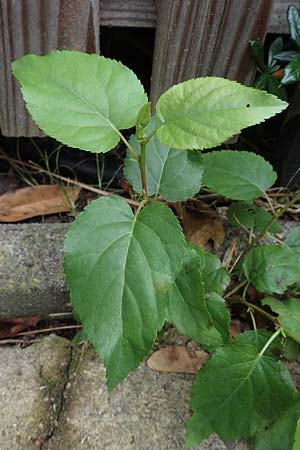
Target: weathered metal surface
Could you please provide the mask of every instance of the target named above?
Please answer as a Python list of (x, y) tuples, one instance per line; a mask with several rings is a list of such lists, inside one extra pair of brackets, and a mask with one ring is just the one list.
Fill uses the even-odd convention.
[(287, 18), (287, 10), (290, 5), (294, 5), (300, 9), (300, 0), (274, 0), (274, 4), (268, 28), (268, 32), (278, 34), (286, 34), (289, 32)]
[(154, 105), (159, 95), (173, 84), (198, 76), (205, 76), (210, 75), (221, 76), (248, 84), (251, 82), (255, 69), (249, 51), (249, 39), (258, 39), (263, 40), (272, 6), (272, 0), (203, 0), (199, 1), (189, 0), (158, 0), (158, 16), (152, 78), (151, 98)]
[(125, 1), (115, 0), (100, 0), (101, 17), (100, 20), (101, 25), (108, 26), (132, 27), (153, 28), (156, 26), (157, 9), (155, 0), (129, 0)]
[(0, 0), (0, 62), (0, 125), (3, 136), (42, 136), (40, 130), (34, 125), (26, 111), (19, 88), (11, 73), (11, 62), (28, 53), (32, 53), (40, 55), (45, 54), (55, 49), (73, 49), (91, 52), (99, 52), (99, 33), (100, 29), (99, 20), (99, 0)]

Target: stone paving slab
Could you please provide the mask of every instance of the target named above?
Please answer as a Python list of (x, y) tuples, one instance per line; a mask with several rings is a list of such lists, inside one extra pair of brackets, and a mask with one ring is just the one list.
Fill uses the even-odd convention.
[[(53, 335), (45, 338), (24, 349), (16, 347), (0, 347), (0, 356), (2, 363), (0, 367), (0, 450), (180, 450), (184, 450), (184, 434), (185, 422), (188, 415), (188, 398), (193, 378), (189, 375), (173, 374), (162, 374), (152, 371), (143, 364), (112, 392), (108, 395), (105, 383), (105, 370), (94, 351), (85, 345), (70, 349), (70, 341)], [(225, 444), (215, 436), (211, 436), (194, 450), (246, 450), (245, 446), (240, 443)]]
[(69, 301), (63, 270), (63, 241), (70, 224), (0, 224), (0, 317), (14, 317), (35, 315), (46, 316), (50, 313), (66, 311), (70, 310)]
[(53, 335), (45, 338), (33, 345), (23, 349), (19, 347), (7, 347), (1, 346), (0, 353), (0, 450), (36, 450), (40, 448), (40, 444), (46, 440), (56, 426), (57, 411), (61, 409), (62, 397), (62, 392), (67, 382), (67, 370), (70, 359), (70, 342)]

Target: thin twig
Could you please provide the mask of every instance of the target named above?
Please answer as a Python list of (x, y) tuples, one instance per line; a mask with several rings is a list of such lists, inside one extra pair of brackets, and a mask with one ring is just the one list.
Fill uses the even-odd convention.
[[(35, 171), (45, 173), (49, 175), (49, 173), (54, 177), (69, 184), (72, 184), (81, 188), (98, 194), (104, 196), (114, 196), (119, 197), (118, 195), (103, 190), (80, 182), (48, 171), (34, 164), (20, 161), (16, 160), (12, 158), (6, 158), (0, 155), (0, 158), (10, 161), (14, 162), (16, 164), (30, 168)], [(127, 203), (133, 206), (139, 206), (140, 203), (130, 199), (122, 197)]]
[(38, 330), (29, 331), (16, 334), (16, 336), (22, 336), (39, 334), (57, 331), (72, 329), (81, 329), (82, 327), (82, 325), (65, 325), (67, 326), (62, 326), (49, 328)]

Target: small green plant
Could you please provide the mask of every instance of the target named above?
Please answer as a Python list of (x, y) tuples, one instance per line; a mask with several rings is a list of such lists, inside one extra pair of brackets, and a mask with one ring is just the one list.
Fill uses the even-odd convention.
[[(211, 353), (211, 358), (196, 376), (192, 390), (190, 408), (193, 413), (187, 423), (186, 446), (192, 447), (215, 432), (224, 440), (244, 438), (259, 450), (296, 450), (299, 442), (300, 397), (281, 358), (291, 352), (290, 343), (294, 345), (293, 353), (299, 356), (300, 326), (299, 272), (300, 266), (300, 230), (294, 230), (284, 242), (259, 245), (267, 233), (279, 231), (279, 215), (300, 198), (296, 196), (287, 204), (270, 215), (255, 205), (255, 199), (264, 195), (268, 200), (266, 190), (276, 181), (276, 175), (269, 163), (259, 156), (245, 151), (221, 150), (203, 154), (199, 150), (215, 147), (244, 128), (258, 123), (282, 111), (287, 106), (285, 102), (265, 92), (243, 86), (235, 82), (216, 77), (198, 78), (173, 86), (159, 98), (154, 116), (141, 84), (134, 74), (120, 63), (97, 55), (60, 51), (42, 57), (28, 55), (13, 63), (13, 73), (20, 82), (27, 107), (36, 123), (49, 135), (69, 146), (99, 153), (109, 151), (122, 139), (128, 152), (125, 164), (125, 175), (136, 193), (134, 200), (115, 196), (103, 197), (92, 202), (76, 218), (65, 239), (65, 271), (74, 309), (84, 326), (84, 331), (106, 365), (108, 389), (113, 390), (150, 352), (158, 332), (167, 320), (183, 334), (195, 340)], [(186, 200), (198, 193), (202, 184), (214, 192), (235, 201), (228, 213), (230, 222), (249, 231), (249, 240), (229, 274), (218, 258), (185, 241), (180, 225), (170, 206), (174, 202)], [(254, 329), (237, 336), (232, 343), (229, 331), (231, 302), (238, 303), (251, 315)], [(260, 292), (261, 303), (251, 303), (247, 292), (250, 284)], [(268, 330), (257, 330), (255, 317), (259, 314), (269, 321)], [(137, 131), (128, 141), (120, 130), (134, 127)]]
[(279, 37), (274, 40), (269, 48), (267, 61), (265, 61), (264, 48), (262, 44), (258, 41), (253, 40), (249, 42), (252, 55), (260, 74), (255, 83), (254, 87), (265, 90), (272, 94), (276, 95), (280, 98), (286, 100), (286, 91), (285, 86), (296, 83), (300, 81), (300, 14), (299, 10), (296, 6), (292, 5), (288, 7), (287, 18), (290, 34), (289, 44), (284, 49), (283, 37)]

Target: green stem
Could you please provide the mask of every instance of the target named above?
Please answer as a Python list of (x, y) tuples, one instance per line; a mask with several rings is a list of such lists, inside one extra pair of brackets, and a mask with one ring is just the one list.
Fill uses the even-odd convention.
[(128, 149), (132, 155), (135, 160), (139, 161), (139, 156), (135, 151), (133, 148), (126, 139), (120, 131), (116, 129), (116, 130), (119, 135), (121, 139)]
[(139, 159), (139, 164), (141, 176), (142, 185), (142, 189), (144, 197), (147, 197), (147, 192), (146, 173), (146, 143), (145, 141), (141, 141), (140, 144), (141, 151), (141, 155)]
[(278, 328), (278, 329), (269, 339), (265, 345), (262, 349), (259, 354), (259, 356), (263, 356), (263, 355), (269, 347), (274, 340), (282, 333), (282, 329), (280, 328)]
[(248, 307), (248, 308), (253, 310), (257, 312), (261, 315), (265, 317), (271, 321), (275, 324), (278, 325), (278, 322), (276, 318), (261, 308), (256, 305), (249, 302), (242, 298), (241, 298), (240, 302)]
[(239, 257), (239, 260), (245, 256), (261, 239), (265, 236), (269, 229), (278, 218), (295, 203), (299, 200), (300, 200), (300, 194), (297, 194), (295, 197), (282, 208), (281, 208), (274, 214), (270, 220), (265, 226), (263, 229), (253, 241), (246, 246), (242, 252)]

